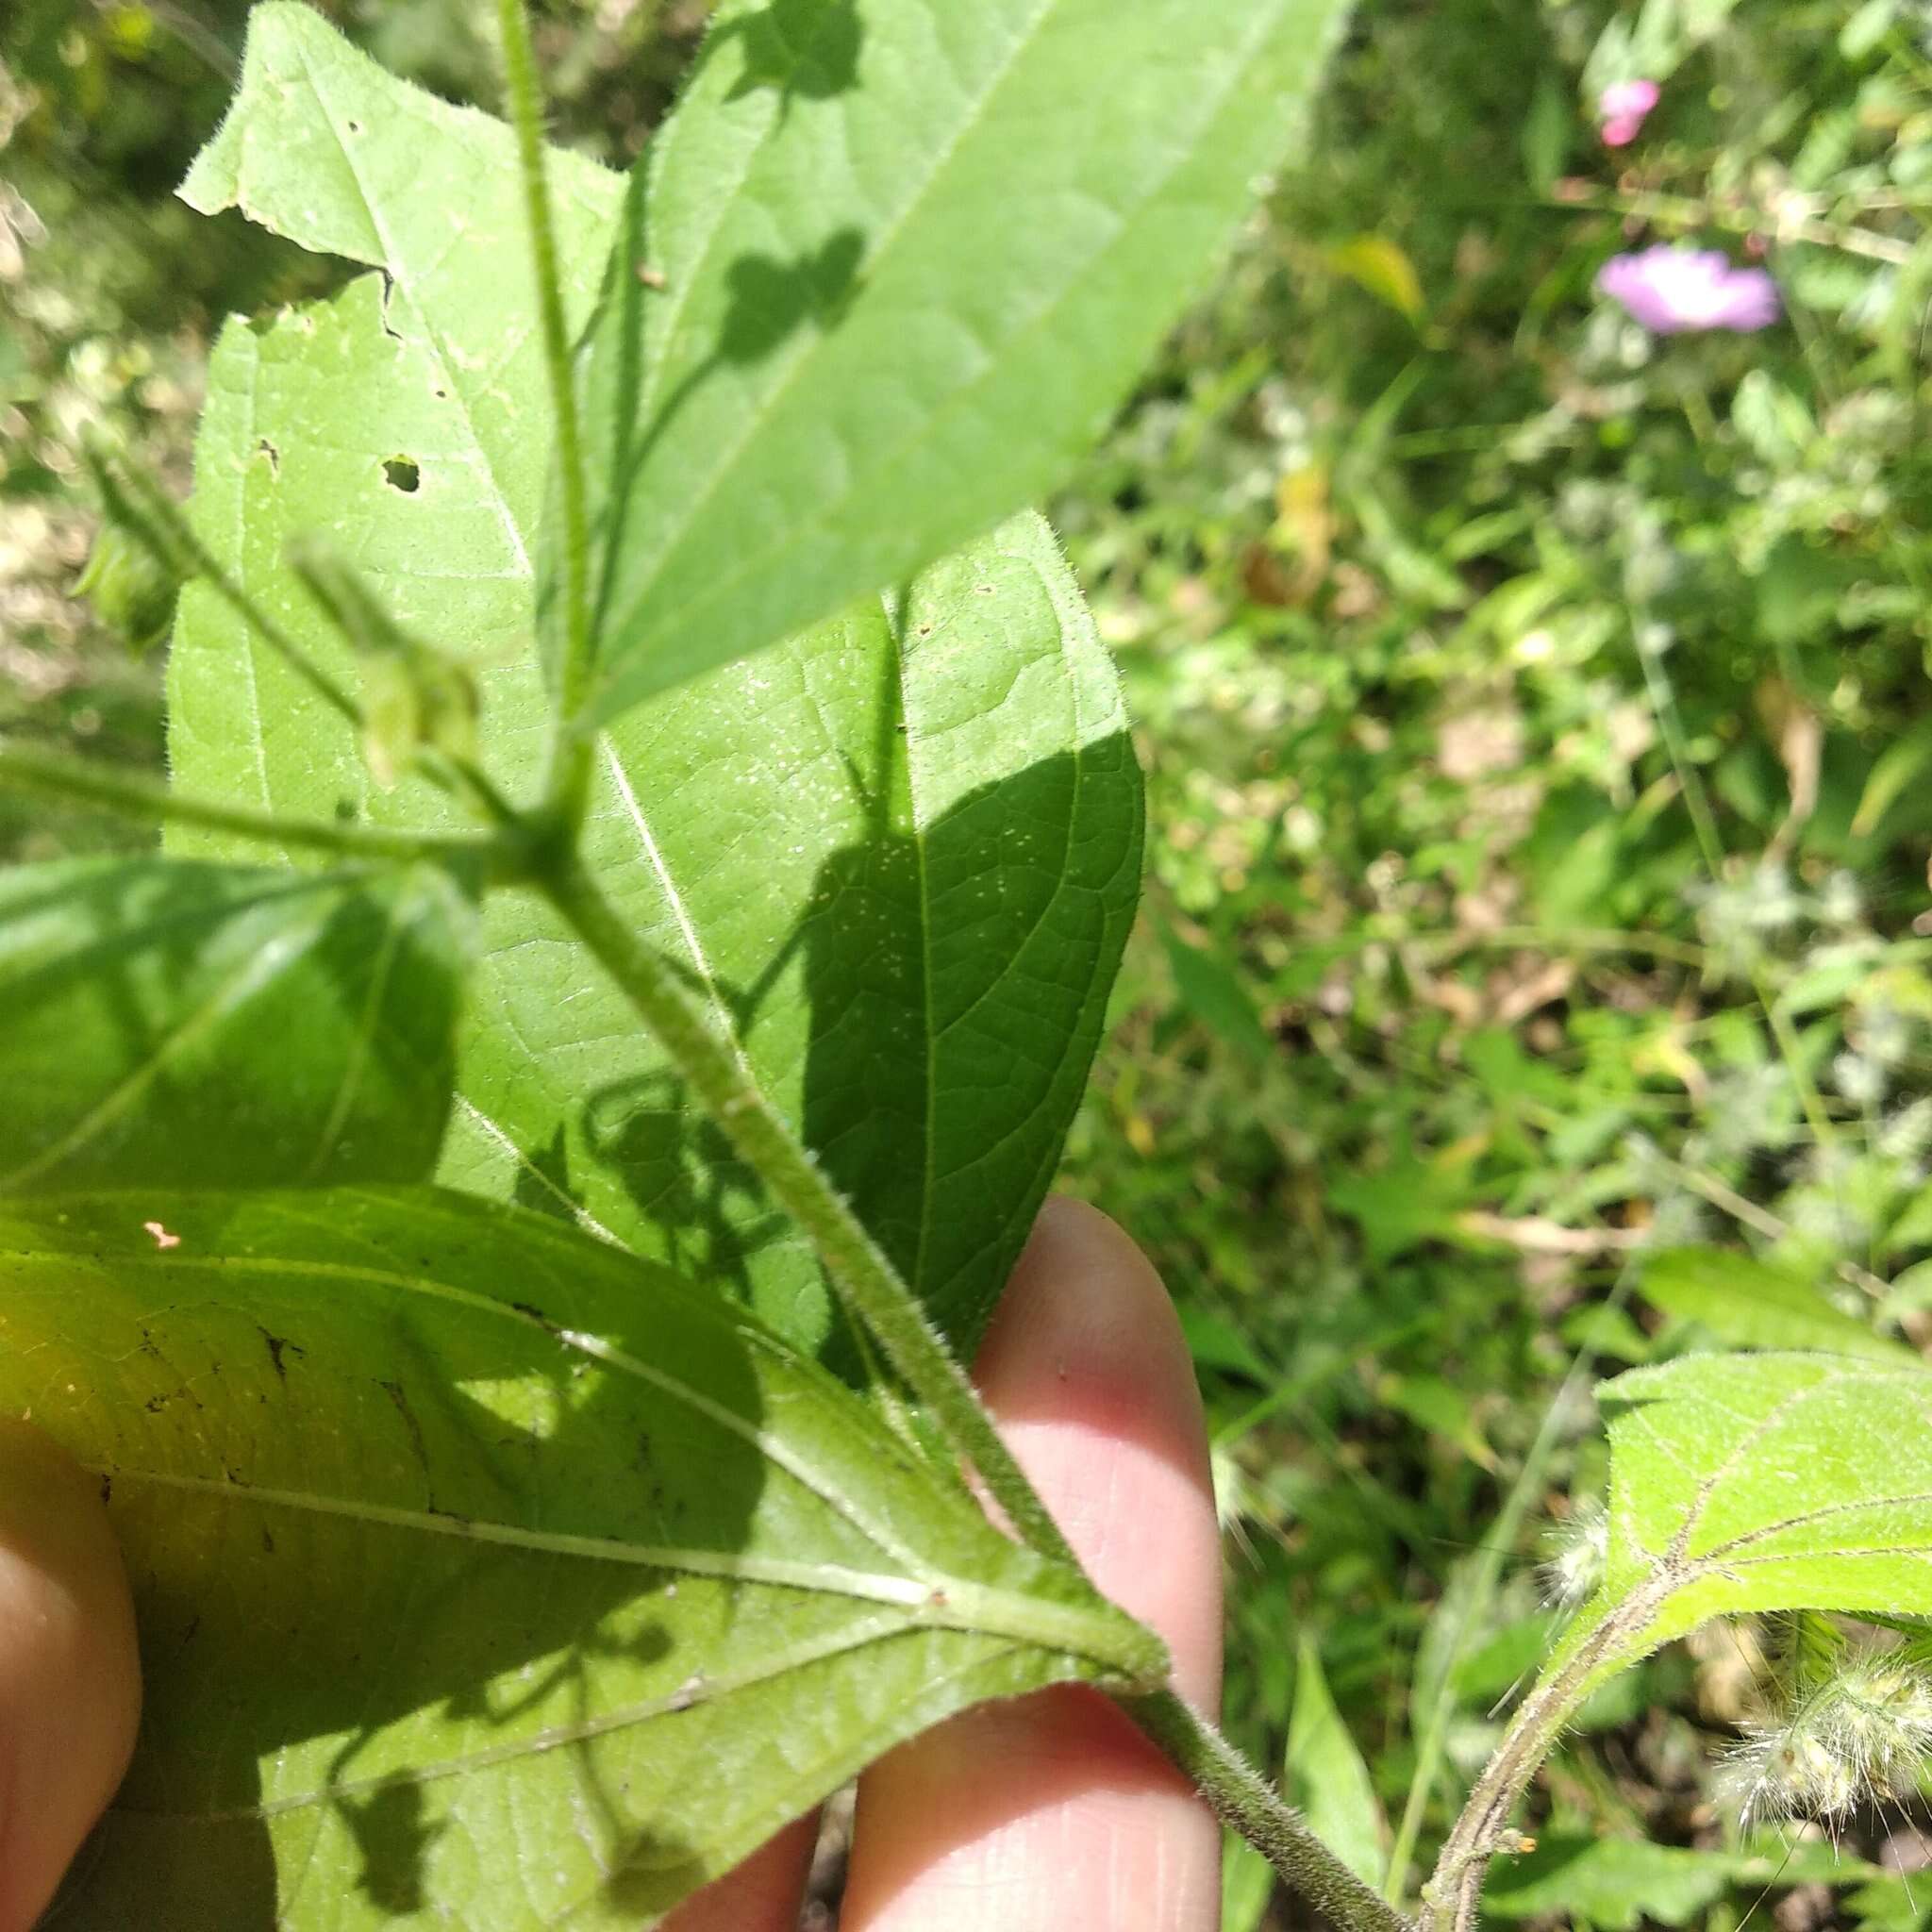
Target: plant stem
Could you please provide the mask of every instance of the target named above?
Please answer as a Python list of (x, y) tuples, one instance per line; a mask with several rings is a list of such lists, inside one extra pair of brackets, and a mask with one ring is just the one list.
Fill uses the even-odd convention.
[(578, 723), (591, 669), (592, 641), (590, 607), (590, 544), (584, 453), (543, 150), (541, 108), (525, 0), (498, 0), (498, 13), (510, 116), (515, 129), (550, 399), (556, 426), (555, 450), (562, 521), (566, 637), (556, 681), (559, 723), (547, 786), (548, 807), (568, 825), (580, 824), (588, 795), (591, 766), (591, 741)]
[(809, 1236), (835, 1289), (854, 1317), (875, 1338), (891, 1365), (942, 1428), (957, 1453), (974, 1469), (1023, 1541), (1040, 1553), (1074, 1563), (1069, 1544), (1001, 1438), (963, 1371), (891, 1262), (717, 1031), (703, 1005), (691, 993), (660, 953), (637, 936), (573, 856), (546, 867), (536, 881), (636, 1008), (696, 1095), (786, 1212)]
[(163, 782), (35, 747), (0, 741), (0, 791), (55, 803), (96, 807), (123, 818), (149, 824), (173, 823), (195, 826), (274, 846), (302, 848), (361, 860), (483, 864), (494, 879), (520, 878), (525, 867), (516, 845), (506, 838), (486, 834), (430, 835), (293, 818), (186, 797), (171, 791)]
[(1607, 1657), (1653, 1618), (1677, 1579), (1658, 1577), (1638, 1591), (1591, 1630), (1554, 1674), (1538, 1683), (1518, 1710), (1482, 1773), (1443, 1846), (1434, 1873), (1424, 1890), (1419, 1932), (1474, 1932), (1482, 1885), (1491, 1857), (1507, 1848), (1507, 1819), (1529, 1782), (1580, 1705)]
[[(742, 1066), (709, 1017), (662, 956), (636, 934), (577, 861), (553, 847), (541, 858), (532, 879), (624, 992), (700, 1101), (782, 1208), (810, 1239), (841, 1300), (944, 1432), (956, 1454), (974, 1470), (1021, 1539), (1040, 1553), (1080, 1567), (1063, 1534), (999, 1434), (966, 1375), (889, 1259)], [(1406, 1923), (1335, 1858), (1220, 1735), (1171, 1690), (1123, 1697), (1127, 1714), (1195, 1784), (1220, 1817), (1257, 1844), (1288, 1884), (1318, 1905), (1344, 1932), (1399, 1932)]]
[(1191, 1779), (1223, 1822), (1257, 1847), (1296, 1893), (1344, 1932), (1408, 1932), (1408, 1922), (1344, 1866), (1274, 1791), (1216, 1728), (1175, 1693), (1170, 1690), (1119, 1700), (1139, 1727)]

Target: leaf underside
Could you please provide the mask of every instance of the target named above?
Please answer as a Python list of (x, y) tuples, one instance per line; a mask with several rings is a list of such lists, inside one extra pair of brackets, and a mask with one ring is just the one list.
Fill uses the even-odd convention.
[(323, 874), (138, 858), (55, 862), (0, 873), (0, 1194), (103, 1184), (151, 1186), (158, 1212), (171, 1188), (425, 1177), (435, 1162), (450, 1102), (458, 996), (472, 914), (444, 874), (429, 868)]
[(425, 1188), (170, 1196), (167, 1249), (146, 1232), (147, 1194), (75, 1195), (0, 1208), (0, 1409), (25, 1412), (101, 1476), (138, 1595), (147, 1697), (139, 1757), (54, 1923), (114, 1932), (458, 1924), (475, 1932), (563, 1926), (637, 1931), (896, 1741), (968, 1703), (1071, 1679), (1104, 1681), (1137, 1634), (1078, 1577), (1017, 1547), (892, 1436), (867, 1405), (762, 1329), (658, 1270), (539, 1217)]
[(1932, 1616), (1932, 1371), (1845, 1356), (1770, 1352), (1762, 1355), (1698, 1355), (1624, 1374), (1600, 1389), (1612, 1451), (1609, 1544), (1605, 1585), (1568, 1631), (1539, 1682), (1561, 1682), (1578, 1698), (1619, 1668), (1715, 1616), (1801, 1608), (1899, 1616)]
[[(811, 1145), (958, 1345), (970, 1349), (1018, 1254), (1078, 1098), (1139, 888), (1141, 786), (1112, 671), (1046, 526), (1022, 516), (915, 577), (908, 588), (678, 687), (618, 719), (600, 739), (588, 857), (604, 888), (686, 973), (758, 1081)], [(238, 106), (183, 191), (203, 209), (231, 204), (301, 242), (378, 266), (329, 303), (223, 332), (197, 453), (196, 523), (207, 541), (320, 660), (354, 672), (280, 560), (288, 538), (317, 529), (337, 538), (402, 621), (474, 663), (485, 691), (484, 763), (511, 795), (531, 796), (541, 776), (547, 716), (532, 622), (550, 418), (540, 373), (508, 130), (389, 78), (304, 8), (258, 8)], [(823, 1347), (834, 1326), (819, 1267), (706, 1123), (581, 949), (534, 900), (501, 894), (488, 902), (442, 1177), (558, 1215), (741, 1294), (806, 1346)], [(175, 776), (190, 791), (409, 825), (445, 824), (445, 802), (418, 782), (374, 789), (353, 739), (199, 587), (189, 588), (170, 665)], [(553, 166), (571, 311), (587, 314), (623, 192), (617, 177), (563, 156)]]

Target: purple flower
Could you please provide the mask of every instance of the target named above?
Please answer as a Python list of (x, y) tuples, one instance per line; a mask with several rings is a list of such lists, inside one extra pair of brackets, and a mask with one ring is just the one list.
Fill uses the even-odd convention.
[(1759, 268), (1735, 268), (1722, 253), (1657, 245), (1640, 253), (1617, 255), (1604, 264), (1596, 279), (1597, 291), (1617, 302), (1643, 327), (1657, 335), (1710, 329), (1753, 332), (1774, 325), (1782, 313), (1779, 293), (1770, 274)]
[(1603, 90), (1598, 102), (1602, 139), (1606, 145), (1615, 147), (1628, 145), (1641, 130), (1644, 121), (1660, 97), (1657, 84), (1646, 78), (1615, 82)]

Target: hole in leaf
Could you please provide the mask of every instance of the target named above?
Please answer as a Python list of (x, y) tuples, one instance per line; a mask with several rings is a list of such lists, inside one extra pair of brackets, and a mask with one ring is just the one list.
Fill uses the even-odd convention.
[(405, 493), (414, 493), (420, 488), (421, 475), (419, 464), (406, 456), (396, 456), (385, 460), (382, 465), (385, 480), (390, 487)]

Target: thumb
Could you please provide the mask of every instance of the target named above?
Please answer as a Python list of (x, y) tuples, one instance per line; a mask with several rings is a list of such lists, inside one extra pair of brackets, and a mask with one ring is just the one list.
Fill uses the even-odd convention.
[(139, 1666), (129, 1587), (95, 1480), (40, 1431), (23, 1423), (0, 1420), (0, 1932), (26, 1932), (53, 1897), (67, 1866), (118, 1784), (132, 1754), (140, 1706)]

